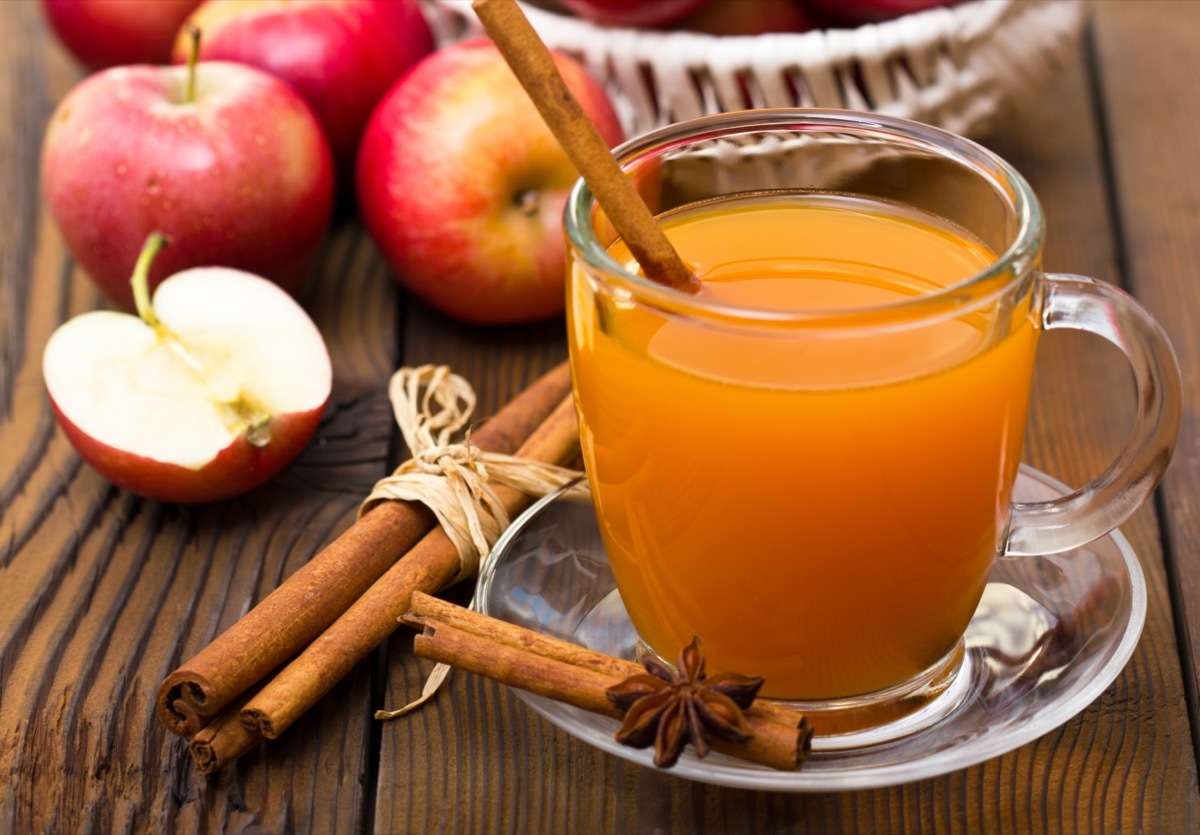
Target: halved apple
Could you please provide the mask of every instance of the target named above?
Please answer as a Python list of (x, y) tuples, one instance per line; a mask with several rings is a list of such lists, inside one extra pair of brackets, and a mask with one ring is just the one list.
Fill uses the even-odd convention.
[(206, 267), (184, 270), (161, 282), (150, 301), (145, 280), (150, 262), (163, 240), (151, 235), (133, 276), (138, 315), (98, 310), (72, 318), (53, 332), (43, 355), (43, 375), (54, 412), (63, 431), (84, 460), (118, 486), (145, 497), (169, 502), (196, 503), (225, 499), (254, 488), (277, 474), (300, 453), (315, 431), (331, 392), (332, 370), (324, 340), (308, 315), (290, 295), (264, 278), (231, 268)]

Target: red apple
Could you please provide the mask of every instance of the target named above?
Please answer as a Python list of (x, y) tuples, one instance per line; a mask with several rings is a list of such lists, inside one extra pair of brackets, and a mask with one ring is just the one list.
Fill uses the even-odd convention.
[(144, 63), (161, 64), (168, 62), (177, 31), (202, 0), (68, 0), (42, 0), (43, 9), (52, 28), (62, 42), (77, 59), (93, 70), (119, 65)]
[(164, 501), (194, 503), (222, 500), (256, 487), (278, 473), (303, 449), (316, 429), (331, 390), (331, 365), (321, 334), (301, 307), (276, 285), (252, 274), (226, 268), (195, 268), (171, 276), (159, 286), (150, 302), (146, 270), (161, 240), (152, 235), (134, 273), (139, 316), (113, 311), (89, 311), (66, 322), (53, 332), (43, 355), (43, 376), (58, 424), (84, 460), (113, 483), (141, 496)]
[[(485, 39), (471, 39), (445, 48), (423, 60), (385, 95), (364, 133), (357, 165), (357, 192), (361, 218), (397, 277), (405, 286), (439, 310), (467, 321), (493, 324), (531, 321), (558, 314), (564, 307), (565, 243), (562, 230), (562, 212), (567, 193), (579, 175), (493, 43)], [(576, 61), (558, 53), (554, 59), (569, 88), (610, 146), (623, 139), (618, 119), (602, 86)]]
[[(340, 172), (351, 174), (356, 148), (367, 120), (383, 93), (411, 66), (434, 49), (433, 37), (417, 2), (389, 0), (207, 0), (191, 19), (202, 32), (200, 56), (203, 60), (231, 60), (256, 66), (291, 84), (312, 107), (327, 134)], [(186, 59), (189, 46), (186, 33), (180, 33), (173, 57), (178, 62)]]
[(713, 0), (692, 14), (673, 23), (673, 28), (724, 36), (737, 36), (792, 32), (803, 32), (816, 27), (811, 15), (801, 4), (801, 0)]
[(936, 7), (952, 5), (957, 0), (807, 0), (813, 8), (828, 16), (831, 20), (852, 26), (889, 20), (911, 13)]
[(602, 25), (630, 27), (651, 27), (669, 24), (700, 8), (711, 0), (558, 0), (562, 5), (580, 17)]
[(310, 272), (329, 222), (333, 198), (332, 162), (327, 142), (307, 104), (283, 82), (254, 68), (233, 63), (203, 62), (196, 66), (194, 95), (188, 95), (189, 68), (140, 66), (111, 68), (86, 78), (63, 98), (52, 117), (43, 141), (42, 186), (45, 200), (69, 248), (84, 270), (119, 304), (134, 309), (128, 276), (147, 234), (159, 229), (178, 242), (155, 262), (150, 284), (189, 266), (214, 265), (236, 267), (263, 276), (296, 293)]

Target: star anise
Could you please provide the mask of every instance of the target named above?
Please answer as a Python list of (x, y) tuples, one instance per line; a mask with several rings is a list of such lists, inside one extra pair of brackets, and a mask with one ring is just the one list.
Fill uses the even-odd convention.
[(747, 742), (752, 734), (742, 711), (750, 706), (763, 682), (763, 678), (724, 673), (707, 678), (699, 637), (695, 637), (679, 654), (676, 671), (652, 658), (647, 658), (644, 663), (647, 673), (632, 676), (606, 690), (610, 702), (624, 713), (624, 723), (616, 735), (616, 741), (637, 748), (655, 747), (654, 765), (664, 768), (673, 766), (689, 741), (700, 758), (706, 756), (713, 736), (732, 742)]

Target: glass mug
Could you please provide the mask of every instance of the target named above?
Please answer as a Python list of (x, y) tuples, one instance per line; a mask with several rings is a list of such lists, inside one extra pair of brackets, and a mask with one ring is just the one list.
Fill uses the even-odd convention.
[[(623, 144), (615, 155), (704, 286), (693, 296), (643, 278), (585, 185), (578, 183), (567, 202), (569, 347), (584, 460), (599, 525), (618, 589), (643, 646), (670, 662), (694, 635), (701, 638), (709, 670), (765, 676), (762, 694), (806, 710), (818, 733), (844, 737), (848, 748), (910, 733), (952, 710), (965, 692), (963, 638), (996, 558), (1064, 552), (1106, 534), (1127, 519), (1156, 486), (1171, 455), (1180, 419), (1179, 369), (1160, 327), (1128, 295), (1100, 281), (1041, 272), (1044, 220), (1030, 185), (1008, 164), (973, 142), (929, 126), (872, 114), (811, 110), (762, 110), (705, 117), (660, 129)], [(1050, 502), (1012, 503), (1039, 335), (1052, 327), (1086, 330), (1117, 344), (1133, 367), (1139, 408), (1129, 442), (1112, 466), (1086, 487)]]

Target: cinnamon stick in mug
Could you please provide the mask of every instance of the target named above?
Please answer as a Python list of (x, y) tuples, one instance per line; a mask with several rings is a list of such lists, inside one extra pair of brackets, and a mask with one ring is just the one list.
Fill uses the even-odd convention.
[[(391, 501), (379, 503), (220, 636), (166, 678), (158, 691), (157, 712), (165, 727), (180, 736), (192, 736), (254, 684), (302, 650), (319, 635), (437, 523), (432, 513), (420, 503)], [(571, 388), (568, 368), (564, 362), (530, 386), (470, 436), (479, 449), (512, 454), (562, 401)]]
[(634, 187), (616, 162), (607, 145), (558, 72), (551, 54), (518, 5), (510, 0), (473, 0), (472, 7), (488, 35), (497, 47), (564, 151), (592, 192), (647, 277), (690, 294), (699, 291), (700, 283), (689, 266), (683, 261)]

